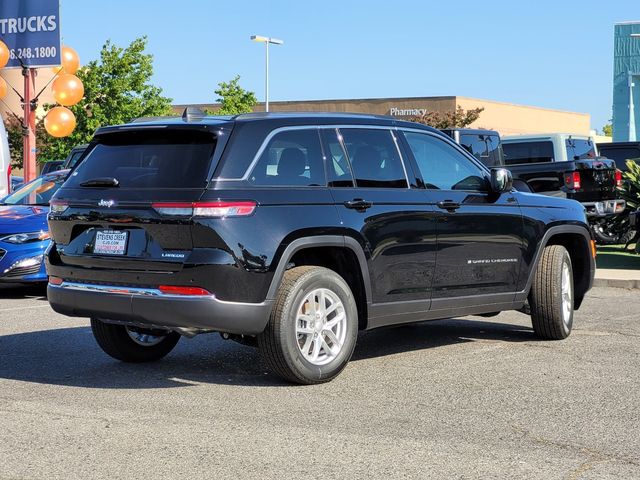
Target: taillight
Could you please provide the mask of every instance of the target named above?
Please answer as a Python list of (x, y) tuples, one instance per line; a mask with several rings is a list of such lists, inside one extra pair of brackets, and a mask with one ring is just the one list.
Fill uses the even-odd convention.
[(616, 169), (615, 175), (616, 185), (618, 187), (622, 187), (623, 185), (623, 178), (622, 171)]
[(212, 294), (205, 289), (198, 287), (172, 286), (162, 285), (157, 288), (163, 293), (171, 295), (200, 296), (209, 296)]
[(51, 276), (49, 276), (49, 283), (53, 285), (60, 285), (63, 283), (63, 279), (59, 277)]
[(220, 217), (247, 216), (252, 214), (255, 210), (257, 203), (253, 201), (215, 201), (211, 202), (202, 202), (184, 203), (178, 202), (174, 203), (170, 202), (165, 202), (153, 203), (152, 206), (159, 214), (167, 215), (205, 217)]
[(568, 188), (576, 190), (579, 190), (581, 187), (581, 182), (580, 173), (578, 172), (572, 172), (570, 173), (565, 175), (565, 184)]
[(11, 180), (12, 168), (10, 164), (9, 165), (7, 169), (7, 194), (13, 193), (12, 192), (12, 184)]
[(68, 202), (59, 200), (52, 200), (50, 203), (50, 209), (51, 213), (61, 213), (65, 211), (69, 206)]

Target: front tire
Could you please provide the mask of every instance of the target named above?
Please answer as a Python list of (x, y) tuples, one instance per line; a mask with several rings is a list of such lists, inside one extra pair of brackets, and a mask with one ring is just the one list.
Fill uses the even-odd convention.
[(544, 248), (539, 262), (536, 271), (529, 296), (533, 329), (538, 336), (544, 339), (555, 340), (564, 339), (569, 336), (572, 328), (574, 311), (574, 289), (571, 259), (566, 249), (559, 245), (552, 245)]
[(269, 322), (264, 332), (258, 336), (258, 344), (270, 369), (279, 376), (291, 382), (302, 384), (315, 384), (330, 381), (342, 371), (350, 359), (355, 347), (358, 330), (358, 315), (355, 300), (349, 287), (341, 276), (329, 269), (313, 266), (304, 266), (291, 269), (285, 272)]
[(173, 350), (180, 338), (178, 333), (159, 330), (142, 329), (107, 323), (98, 319), (91, 318), (91, 328), (96, 341), (103, 351), (112, 357), (123, 362), (138, 363), (155, 361), (161, 359)]

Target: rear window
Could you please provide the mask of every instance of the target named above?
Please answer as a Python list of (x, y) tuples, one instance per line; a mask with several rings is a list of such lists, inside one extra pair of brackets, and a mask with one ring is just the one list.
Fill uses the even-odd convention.
[(570, 162), (572, 160), (591, 159), (597, 158), (596, 152), (594, 143), (590, 140), (582, 139), (575, 139), (569, 138), (565, 140), (565, 144), (567, 152), (567, 158)]
[(87, 181), (100, 178), (114, 178), (118, 180), (120, 188), (202, 188), (206, 187), (209, 167), (215, 147), (215, 138), (211, 133), (205, 132), (179, 130), (131, 131), (108, 134), (100, 138), (67, 181), (67, 186), (77, 186)]
[(554, 160), (553, 143), (550, 141), (534, 141), (530, 142), (503, 143), (502, 146), (504, 152), (505, 162), (506, 165), (553, 162)]

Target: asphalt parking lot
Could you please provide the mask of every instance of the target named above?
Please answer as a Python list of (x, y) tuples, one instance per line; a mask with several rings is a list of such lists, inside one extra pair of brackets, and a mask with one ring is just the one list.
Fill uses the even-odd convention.
[(0, 290), (0, 479), (51, 478), (470, 478), (640, 478), (640, 294), (635, 290), (594, 288), (576, 317), (573, 335), (561, 343), (535, 340), (527, 316), (509, 312), (493, 318), (438, 321), (369, 332), (360, 336), (354, 359), (340, 377), (328, 384), (310, 387), (288, 386), (266, 372), (257, 350), (210, 335), (182, 341), (166, 359), (153, 365), (127, 365), (115, 362), (98, 350), (86, 321), (55, 315), (38, 290)]

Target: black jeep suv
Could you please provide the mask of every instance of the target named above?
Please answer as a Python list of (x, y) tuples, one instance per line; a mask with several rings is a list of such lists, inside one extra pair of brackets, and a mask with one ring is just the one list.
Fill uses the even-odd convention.
[(431, 128), (386, 117), (340, 114), (250, 114), (231, 117), (207, 117), (187, 110), (183, 116), (98, 129), (80, 164), (53, 198), (49, 221), (53, 243), (47, 255), (49, 301), (55, 311), (71, 316), (90, 317), (93, 333), (102, 350), (121, 361), (138, 362), (156, 360), (170, 352), (180, 337), (210, 332), (260, 347), (270, 368), (289, 381), (309, 384), (331, 380), (343, 369), (354, 351), (358, 331), (396, 324), (515, 309), (531, 313), (534, 331), (544, 339), (561, 339), (569, 336), (575, 311), (591, 286), (594, 273), (594, 252), (583, 206), (573, 201), (513, 191), (508, 170), (488, 168), (446, 136)]

